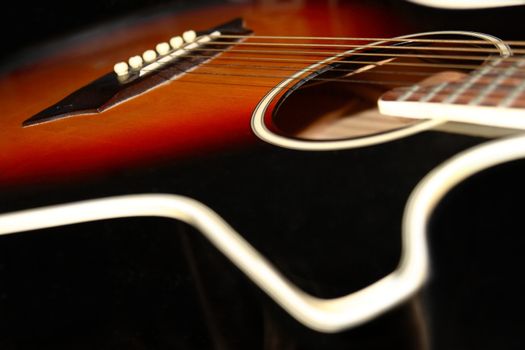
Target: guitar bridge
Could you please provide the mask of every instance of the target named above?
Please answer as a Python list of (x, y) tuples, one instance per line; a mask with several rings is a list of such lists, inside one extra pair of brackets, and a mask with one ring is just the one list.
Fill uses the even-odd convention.
[[(140, 64), (143, 60), (137, 56), (130, 59), (130, 68), (124, 61), (115, 65), (115, 71), (101, 77), (72, 93), (57, 103), (45, 109), (23, 122), (22, 126), (26, 127), (77, 115), (93, 114), (100, 113), (116, 105), (169, 82), (183, 75), (188, 71), (210, 60), (242, 40), (242, 36), (252, 34), (251, 30), (244, 28), (242, 19), (238, 18), (219, 26), (205, 31), (195, 32), (189, 31), (185, 33), (193, 33), (184, 38), (186, 44), (182, 45), (172, 44), (172, 49), (157, 45), (157, 53), (151, 49), (144, 53), (144, 65)], [(198, 49), (198, 54), (192, 53)]]

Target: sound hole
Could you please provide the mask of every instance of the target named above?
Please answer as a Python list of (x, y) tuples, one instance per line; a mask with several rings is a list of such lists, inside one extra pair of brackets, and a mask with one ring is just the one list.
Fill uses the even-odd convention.
[[(364, 48), (357, 51), (358, 55), (353, 55), (323, 68), (326, 72), (308, 75), (301, 81), (281, 95), (271, 115), (269, 128), (277, 134), (291, 138), (307, 140), (338, 140), (362, 137), (391, 131), (412, 125), (421, 121), (412, 119), (393, 117), (381, 115), (377, 108), (377, 101), (382, 94), (391, 89), (401, 86), (410, 86), (423, 81), (462, 76), (483, 63), (483, 59), (473, 60), (466, 58), (470, 56), (488, 57), (486, 53), (468, 50), (473, 47), (480, 47), (464, 43), (439, 43), (405, 42), (403, 43), (386, 43), (390, 48)], [(473, 40), (478, 39), (469, 36), (445, 35), (431, 37), (435, 39), (450, 39)], [(491, 43), (481, 46), (495, 50)], [(445, 56), (455, 56), (461, 58), (449, 58)]]

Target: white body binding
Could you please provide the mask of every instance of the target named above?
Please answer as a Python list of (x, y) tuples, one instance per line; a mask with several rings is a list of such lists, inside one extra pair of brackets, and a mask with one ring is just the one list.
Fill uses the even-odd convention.
[[(0, 235), (84, 222), (122, 217), (155, 216), (177, 219), (192, 225), (208, 239), (257, 285), (301, 323), (313, 329), (323, 332), (335, 332), (356, 326), (382, 314), (406, 300), (419, 290), (429, 275), (429, 262), (427, 242), (427, 225), (433, 210), (449, 190), (466, 178), (484, 169), (505, 162), (525, 157), (525, 134), (516, 137), (489, 142), (457, 155), (431, 172), (420, 182), (412, 193), (405, 208), (402, 231), (402, 254), (398, 267), (390, 274), (363, 289), (339, 298), (325, 299), (314, 297), (301, 290), (287, 279), (259, 252), (212, 210), (201, 203), (186, 197), (164, 194), (149, 194), (114, 197), (28, 210), (0, 215)], [(278, 231), (267, 234), (278, 235)]]
[(486, 8), (503, 7), (510, 6), (525, 5), (525, 0), (407, 0), (421, 5), (439, 8), (450, 9), (477, 9)]

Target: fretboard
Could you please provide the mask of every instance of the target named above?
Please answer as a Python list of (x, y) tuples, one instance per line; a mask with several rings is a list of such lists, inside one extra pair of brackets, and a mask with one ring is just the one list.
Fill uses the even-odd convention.
[(447, 120), (454, 121), (511, 128), (525, 129), (525, 57), (511, 57), (491, 60), (481, 68), (458, 80), (446, 81), (429, 85), (424, 83), (407, 87), (394, 89), (383, 95), (379, 101), (379, 107), (382, 114), (414, 118), (442, 118)]

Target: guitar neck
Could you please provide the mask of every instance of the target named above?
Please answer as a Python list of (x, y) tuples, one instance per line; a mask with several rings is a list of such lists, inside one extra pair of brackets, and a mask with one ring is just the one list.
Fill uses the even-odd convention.
[(422, 83), (408, 87), (397, 88), (388, 92), (381, 97), (378, 104), (382, 114), (403, 117), (420, 119), (425, 118), (438, 118), (457, 122), (517, 129), (525, 129), (525, 65), (525, 57), (509, 57), (490, 60), (481, 68), (459, 78), (451, 79), (445, 79), (437, 83), (429, 84)]

